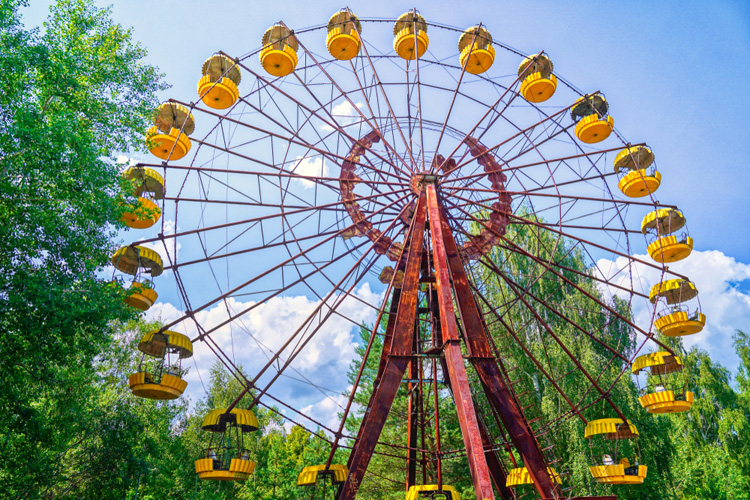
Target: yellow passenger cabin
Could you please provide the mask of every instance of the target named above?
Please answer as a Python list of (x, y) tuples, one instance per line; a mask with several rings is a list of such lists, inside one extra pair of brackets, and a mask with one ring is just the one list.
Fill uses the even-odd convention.
[(208, 446), (204, 451), (203, 456), (194, 462), (195, 470), (199, 478), (205, 480), (245, 480), (255, 471), (256, 463), (249, 458), (250, 453), (244, 442), (245, 434), (258, 430), (258, 422), (253, 412), (249, 410), (235, 408), (230, 411), (223, 409), (213, 410), (206, 415), (201, 427), (205, 431), (210, 432), (211, 437)]
[(157, 108), (154, 119), (154, 125), (146, 132), (146, 138), (150, 152), (157, 157), (163, 160), (178, 160), (186, 156), (191, 148), (191, 143), (188, 137), (195, 130), (195, 121), (189, 110), (183, 105), (172, 102), (165, 102)]
[(203, 63), (202, 70), (202, 76), (199, 80), (198, 85), (198, 93), (202, 102), (208, 106), (215, 109), (226, 109), (235, 104), (239, 98), (239, 91), (238, 87), (241, 80), (241, 73), (239, 67), (236, 62), (224, 55), (220, 54), (215, 54), (209, 58)]
[(594, 94), (580, 97), (574, 104), (571, 109), (571, 116), (575, 124), (575, 135), (581, 141), (585, 143), (597, 143), (603, 141), (610, 135), (613, 130), (614, 125), (613, 118), (608, 115), (609, 104), (601, 94)]
[(433, 485), (415, 485), (410, 487), (406, 495), (405, 500), (417, 500), (427, 498), (434, 500), (460, 500), (461, 498), (455, 487), (448, 485), (438, 486), (440, 485), (431, 484)]
[(481, 26), (474, 26), (464, 31), (459, 38), (458, 47), (460, 56), (459, 59), (461, 66), (465, 68), (468, 73), (475, 74), (480, 74), (485, 72), (491, 67), (494, 62), (495, 56), (495, 51), (492, 45), (492, 37), (489, 31), (485, 28)]
[(653, 193), (657, 190), (661, 182), (661, 174), (656, 169), (654, 165), (654, 155), (649, 147), (640, 145), (626, 148), (619, 152), (614, 161), (614, 169), (619, 178), (618, 187), (624, 195), (633, 198), (643, 197)]
[[(514, 468), (508, 471), (506, 478), (506, 487), (513, 487), (533, 484), (533, 481), (526, 467), (520, 467), (518, 468)], [(548, 466), (547, 471), (554, 483), (561, 484), (562, 482), (560, 476), (554, 468)]]
[(120, 219), (129, 227), (136, 229), (144, 229), (152, 226), (161, 218), (161, 209), (156, 202), (164, 197), (164, 182), (162, 176), (152, 169), (143, 167), (130, 167), (122, 174), (123, 178), (132, 185), (132, 193), (138, 200), (136, 204), (125, 204), (126, 210)]
[(652, 259), (661, 263), (669, 263), (679, 261), (689, 256), (693, 248), (693, 241), (687, 230), (686, 219), (679, 210), (670, 208), (668, 209), (659, 209), (648, 214), (644, 218), (641, 225), (641, 232), (647, 236), (648, 244), (647, 250)]
[[(660, 414), (682, 412), (690, 409), (694, 400), (694, 393), (687, 389), (687, 381), (684, 375), (683, 364), (680, 357), (668, 352), (656, 352), (639, 356), (633, 361), (632, 372), (636, 376), (645, 371), (648, 375), (646, 387), (642, 388), (639, 402), (649, 413)], [(641, 381), (637, 379), (639, 386)]]
[(146, 273), (155, 278), (163, 272), (163, 264), (160, 255), (153, 250), (146, 247), (132, 244), (119, 249), (113, 254), (111, 261), (114, 267), (122, 272), (133, 276), (131, 285), (124, 300), (129, 306), (145, 311), (155, 303), (157, 295), (150, 280), (145, 277)]
[(428, 48), (429, 40), (427, 33), (427, 25), (425, 19), (417, 11), (410, 11), (400, 15), (394, 25), (394, 37), (393, 46), (396, 53), (403, 59), (410, 60), (422, 57)]
[(528, 101), (534, 103), (538, 103), (546, 101), (554, 95), (557, 87), (557, 79), (553, 73), (553, 64), (549, 57), (541, 53), (531, 55), (525, 58), (519, 66), (518, 71), (518, 75), (521, 82), (520, 91), (521, 95)]
[(598, 483), (615, 484), (642, 484), (647, 474), (647, 466), (639, 464), (640, 451), (637, 444), (638, 430), (630, 421), (624, 421), (620, 418), (607, 418), (590, 421), (586, 426), (584, 436), (589, 440), (593, 465), (589, 467), (592, 476)]
[(700, 332), (705, 326), (706, 318), (701, 309), (700, 303), (697, 299), (699, 291), (691, 281), (683, 279), (673, 279), (661, 282), (653, 286), (649, 294), (649, 299), (652, 304), (662, 304), (662, 309), (658, 311), (654, 326), (663, 334), (667, 336), (682, 336), (694, 334)]
[(259, 55), (261, 64), (266, 72), (276, 77), (283, 77), (292, 73), (295, 69), (298, 62), (297, 52), (299, 44), (292, 30), (283, 24), (279, 23), (267, 29), (262, 38), (262, 43), (263, 47)]
[[(187, 385), (186, 381), (181, 378), (184, 372), (181, 366), (181, 360), (193, 356), (193, 349), (191, 341), (184, 335), (171, 331), (153, 331), (144, 335), (138, 345), (138, 349), (143, 353), (137, 372), (129, 376), (129, 386), (133, 394), (139, 397), (157, 400), (170, 400), (175, 399), (183, 393)], [(155, 358), (155, 362), (146, 358)]]
[(341, 60), (349, 60), (355, 57), (358, 53), (361, 47), (361, 42), (360, 35), (362, 31), (362, 26), (357, 16), (347, 9), (343, 9), (336, 13), (329, 19), (327, 27), (326, 47), (331, 55), (335, 58)]

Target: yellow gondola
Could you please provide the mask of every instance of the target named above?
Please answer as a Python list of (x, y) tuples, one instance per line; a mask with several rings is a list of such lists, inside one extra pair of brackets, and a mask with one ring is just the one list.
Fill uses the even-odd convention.
[[(642, 221), (641, 232), (649, 238), (648, 253), (655, 261), (662, 263), (669, 263), (681, 260), (689, 256), (693, 248), (693, 241), (686, 229), (686, 221), (682, 213), (675, 209), (659, 209), (646, 215)], [(682, 229), (679, 235), (675, 234)]]
[(460, 496), (455, 487), (448, 485), (442, 485), (441, 488), (436, 485), (415, 485), (410, 487), (406, 495), (405, 500), (417, 500), (421, 498), (429, 498), (432, 500), (460, 500)]
[(575, 129), (575, 134), (578, 139), (585, 143), (597, 143), (606, 139), (612, 132), (614, 125), (613, 118), (608, 115), (608, 103), (604, 97), (600, 94), (581, 96), (574, 104), (571, 109), (571, 116), (576, 124)]
[(244, 445), (244, 434), (258, 429), (258, 422), (253, 412), (249, 410), (234, 408), (228, 414), (226, 409), (219, 409), (213, 410), (206, 415), (201, 427), (205, 431), (211, 432), (211, 440), (204, 453), (204, 457), (194, 461), (195, 470), (201, 480), (245, 480), (255, 471), (256, 462), (249, 460), (249, 451)]
[(163, 262), (158, 253), (146, 247), (135, 245), (122, 247), (113, 254), (111, 261), (114, 267), (122, 272), (133, 276), (132, 282), (124, 301), (130, 306), (144, 311), (150, 308), (156, 301), (157, 295), (150, 280), (144, 278), (143, 274), (147, 273), (154, 277), (160, 275), (163, 271)]
[[(510, 470), (506, 477), (506, 487), (513, 487), (521, 485), (529, 485), (534, 483), (526, 467), (518, 467)], [(554, 468), (548, 466), (547, 471), (554, 483), (561, 484), (561, 478)]]
[(274, 76), (279, 77), (287, 76), (295, 70), (298, 60), (297, 52), (299, 45), (293, 31), (284, 25), (279, 23), (271, 27), (263, 34), (262, 41), (263, 47), (259, 55), (260, 61), (265, 71)]
[[(427, 25), (424, 17), (415, 11), (410, 11), (400, 15), (394, 25), (394, 37), (393, 46), (396, 53), (402, 58), (408, 60), (419, 58), (426, 52), (429, 44), (429, 38), (427, 34)], [(416, 46), (416, 56), (415, 53), (415, 44)]]
[[(153, 331), (144, 335), (138, 345), (138, 349), (143, 353), (138, 372), (129, 376), (129, 386), (134, 395), (145, 398), (159, 400), (170, 400), (175, 399), (183, 393), (187, 385), (186, 381), (181, 378), (183, 371), (181, 365), (181, 359), (193, 356), (192, 342), (185, 336), (179, 333), (171, 331)], [(149, 368), (143, 364), (146, 356), (152, 357), (159, 360)]]
[(697, 298), (698, 290), (692, 282), (682, 279), (674, 279), (658, 283), (652, 287), (649, 296), (650, 301), (654, 304), (660, 300), (666, 302), (667, 307), (658, 313), (653, 326), (666, 336), (682, 336), (694, 334), (699, 332), (705, 327), (706, 317), (702, 312), (699, 300), (692, 313), (690, 304), (683, 304)]
[(139, 270), (142, 269), (150, 273), (152, 277), (160, 275), (163, 271), (163, 263), (159, 254), (155, 251), (146, 247), (137, 245), (123, 246), (115, 252), (111, 259), (113, 266), (120, 271), (132, 275), (136, 275)]
[(165, 102), (157, 108), (154, 119), (154, 126), (147, 131), (146, 136), (150, 152), (162, 160), (178, 160), (184, 157), (192, 147), (188, 135), (193, 133), (195, 126), (194, 118), (187, 108), (174, 102)]
[(127, 211), (122, 215), (121, 219), (127, 226), (137, 229), (144, 229), (152, 226), (160, 219), (161, 211), (156, 201), (164, 197), (164, 185), (163, 178), (154, 170), (143, 167), (130, 167), (121, 176), (131, 183), (133, 195), (138, 197), (138, 204), (126, 204)]
[(520, 92), (525, 99), (530, 102), (537, 103), (543, 102), (552, 97), (556, 90), (557, 84), (557, 79), (552, 72), (554, 67), (552, 61), (545, 54), (534, 54), (525, 58), (519, 66), (518, 71), (518, 75), (521, 80)]
[(336, 13), (329, 19), (327, 29), (326, 46), (330, 54), (335, 58), (341, 60), (349, 60), (355, 57), (359, 52), (361, 45), (360, 35), (362, 31), (361, 23), (357, 17), (347, 9), (343, 9)]
[[(596, 465), (589, 467), (591, 474), (597, 482), (611, 484), (642, 484), (647, 474), (647, 466), (638, 464), (637, 428), (629, 420), (625, 422), (619, 418), (605, 418), (591, 421), (586, 425), (584, 437), (590, 440), (592, 459)], [(632, 465), (628, 456), (634, 457), (634, 465)]]
[(144, 279), (140, 281), (134, 281), (129, 288), (128, 293), (124, 300), (126, 304), (137, 309), (144, 311), (148, 310), (156, 301), (158, 297), (157, 293), (153, 288), (153, 283), (149, 280)]
[(644, 371), (648, 372), (648, 380), (651, 390), (642, 390), (643, 394), (639, 398), (639, 403), (650, 413), (661, 414), (682, 412), (690, 409), (694, 400), (694, 393), (687, 389), (687, 380), (683, 377), (679, 379), (674, 375), (682, 372), (684, 367), (681, 358), (668, 352), (656, 352), (639, 356), (634, 361), (632, 368), (632, 374), (637, 375)]
[(661, 184), (661, 174), (652, 166), (655, 158), (650, 148), (646, 146), (633, 146), (620, 151), (616, 157), (614, 163), (615, 172), (619, 175), (620, 179), (618, 183), (618, 187), (626, 196), (634, 198), (643, 197), (655, 192)]
[(492, 45), (492, 37), (489, 31), (483, 27), (479, 26), (474, 26), (464, 31), (459, 38), (458, 46), (461, 66), (466, 68), (466, 71), (472, 74), (480, 74), (488, 71), (494, 62), (495, 56), (495, 51)]
[(241, 73), (238, 65), (232, 59), (220, 54), (215, 54), (209, 58), (203, 63), (202, 70), (202, 76), (198, 83), (198, 93), (203, 103), (212, 108), (217, 109), (225, 109), (230, 107), (239, 99), (239, 93), (238, 86), (241, 80)]

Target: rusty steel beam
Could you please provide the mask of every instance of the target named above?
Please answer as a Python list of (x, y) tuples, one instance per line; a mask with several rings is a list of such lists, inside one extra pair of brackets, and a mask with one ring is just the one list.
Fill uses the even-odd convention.
[(416, 317), (420, 271), (423, 251), (425, 221), (426, 217), (426, 198), (423, 192), (418, 201), (413, 223), (413, 229), (396, 318), (392, 325), (393, 329), (389, 352), (383, 368), (379, 383), (375, 387), (369, 407), (369, 411), (365, 414), (359, 430), (359, 439), (348, 461), (349, 473), (340, 490), (338, 500), (354, 500), (367, 468), (410, 359), (413, 347), (413, 331)]
[(450, 282), (450, 273), (444, 233), (441, 229), (442, 223), (441, 210), (438, 203), (435, 185), (428, 185), (426, 189), (430, 219), (438, 303), (440, 312), (441, 331), (444, 337), (443, 351), (448, 371), (445, 375), (449, 377), (454, 396), (455, 403), (476, 495), (478, 500), (494, 499), (489, 469), (484, 454), (483, 445), (461, 350)]
[(558, 498), (560, 495), (547, 470), (546, 462), (539, 447), (520, 410), (514, 402), (511, 392), (504, 382), (497, 362), (492, 353), (488, 340), (488, 335), (475, 300), (453, 236), (445, 215), (441, 210), (438, 215), (439, 226), (434, 224), (433, 233), (441, 232), (446, 245), (448, 263), (453, 280), (457, 303), (465, 337), (470, 355), (470, 359), (482, 382), (489, 401), (498, 413), (514, 444), (521, 455), (536, 488), (542, 498)]

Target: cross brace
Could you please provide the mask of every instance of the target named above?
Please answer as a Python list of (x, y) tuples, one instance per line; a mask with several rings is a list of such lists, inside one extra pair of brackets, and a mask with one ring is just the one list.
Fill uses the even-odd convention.
[[(415, 380), (419, 347), (415, 333), (421, 271), (431, 272), (429, 262), (434, 269), (433, 297), (437, 298), (439, 317), (439, 346), (444, 376), (453, 395), (477, 500), (495, 500), (492, 482), (504, 500), (513, 498), (512, 492), (505, 487), (505, 473), (479, 417), (472, 397), (461, 347), (462, 341), (468, 351), (470, 363), (476, 370), (489, 403), (494, 407), (524, 463), (541, 498), (550, 499), (561, 498), (561, 494), (547, 472), (547, 465), (537, 442), (505, 381), (497, 360), (490, 348), (487, 329), (475, 300), (435, 184), (427, 183), (421, 190), (405, 245), (406, 250), (396, 268), (404, 270), (402, 289), (394, 291), (379, 368), (371, 397), (349, 459), (349, 473), (339, 492), (338, 500), (354, 500), (406, 370), (411, 363), (409, 378)], [(416, 409), (410, 401), (408, 436), (410, 450), (416, 448)], [(416, 454), (410, 451), (407, 472), (407, 486), (416, 481)], [(426, 233), (432, 237), (427, 242)]]

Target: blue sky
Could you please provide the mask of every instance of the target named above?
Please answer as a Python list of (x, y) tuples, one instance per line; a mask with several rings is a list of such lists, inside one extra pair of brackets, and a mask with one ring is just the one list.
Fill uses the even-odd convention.
[[(524, 2), (463, 1), (459, 4), (442, 0), (415, 5), (428, 20), (463, 28), (482, 22), (492, 33), (495, 39), (528, 54), (544, 50), (555, 62), (555, 72), (585, 92), (604, 91), (617, 129), (633, 142), (646, 142), (653, 149), (663, 180), (656, 199), (678, 205), (686, 216), (697, 252), (677, 268), (697, 281), (710, 326), (696, 342), (729, 367), (735, 368), (737, 361), (731, 349), (731, 334), (735, 328), (750, 329), (750, 192), (750, 128), (746, 117), (750, 116), (750, 2), (646, 1), (599, 1), (549, 2), (528, 0)], [(238, 56), (257, 49), (264, 29), (279, 20), (296, 29), (324, 23), (342, 4), (330, 1), (274, 3), (249, 1), (216, 2), (127, 0), (113, 3), (113, 18), (124, 26), (133, 26), (134, 37), (150, 52), (146, 61), (160, 68), (171, 87), (161, 97), (195, 101), (195, 87), (202, 62), (218, 49)], [(362, 18), (396, 17), (413, 5), (383, 1), (376, 2), (350, 2), (349, 7)], [(24, 12), (27, 25), (40, 25), (51, 2), (33, 2)], [(342, 360), (351, 354), (353, 331), (330, 333), (330, 342), (342, 346)], [(167, 319), (181, 307), (167, 292), (160, 310)], [(289, 299), (288, 312), (307, 311), (310, 305)], [(331, 398), (326, 398), (320, 411), (331, 410)], [(255, 320), (277, 316), (270, 309)], [(344, 363), (327, 372), (329, 376), (345, 367)], [(131, 154), (136, 160), (147, 159), (146, 155)], [(359, 290), (365, 296), (379, 291)], [(635, 251), (643, 255), (645, 247)]]

